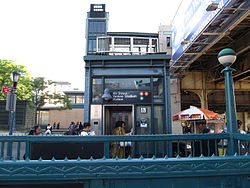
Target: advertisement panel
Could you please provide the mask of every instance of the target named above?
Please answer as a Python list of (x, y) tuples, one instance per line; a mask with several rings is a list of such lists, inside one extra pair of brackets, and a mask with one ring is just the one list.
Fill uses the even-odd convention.
[[(215, 1), (207, 0), (184, 0), (186, 1), (182, 1), (182, 3), (173, 21), (172, 25), (173, 29), (172, 42), (172, 58), (173, 62), (174, 62), (180, 58), (182, 54), (186, 51), (191, 44), (201, 33), (217, 15), (221, 12), (221, 8), (227, 5), (230, 1), (231, 0), (213, 0)], [(206, 9), (212, 2), (217, 3), (218, 3), (218, 9), (217, 9), (213, 11), (206, 11)], [(180, 43), (185, 40), (189, 42), (186, 44), (182, 44)]]

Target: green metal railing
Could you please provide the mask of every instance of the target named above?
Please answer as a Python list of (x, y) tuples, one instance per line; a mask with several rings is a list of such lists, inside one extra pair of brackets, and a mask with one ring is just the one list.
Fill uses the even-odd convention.
[[(188, 184), (188, 187), (250, 187), (250, 155), (248, 155), (249, 149), (250, 135), (234, 134), (220, 133), (222, 134), (197, 134), (175, 135), (142, 135), (120, 136), (14, 136), (0, 136), (0, 185), (7, 185), (15, 188), (40, 186), (41, 187), (59, 187), (63, 186), (97, 188), (132, 187), (147, 187), (151, 188), (155, 187), (159, 188), (174, 187), (178, 188)], [(117, 157), (113, 159), (111, 157), (111, 143), (115, 142), (120, 143), (120, 141), (131, 141), (133, 150), (130, 156), (123, 155), (121, 159)], [(238, 147), (237, 152), (233, 155), (227, 155), (227, 142), (230, 136), (238, 143)], [(12, 142), (12, 154), (11, 161), (6, 155), (7, 142)], [(172, 145), (172, 154), (166, 153), (168, 144)], [(88, 155), (82, 155), (87, 147), (89, 146)], [(211, 151), (211, 145), (215, 146), (213, 155)], [(74, 149), (74, 145), (78, 150), (67, 151), (67, 150)], [(72, 156), (76, 151), (77, 155)], [(58, 153), (63, 154), (58, 157)]]
[[(55, 153), (60, 146), (66, 149), (64, 150), (69, 150), (68, 153), (73, 152), (75, 153), (74, 158), (67, 156), (67, 151), (63, 158), (75, 159), (79, 157), (85, 152), (88, 153), (82, 157), (86, 159), (90, 158), (112, 158), (111, 152), (113, 143), (119, 144), (121, 142), (131, 142), (130, 153), (126, 154), (125, 147), (120, 147), (123, 151), (123, 155), (119, 158), (139, 158), (141, 157), (146, 158), (157, 157), (155, 158), (174, 157), (185, 157), (216, 156), (222, 156), (227, 154), (227, 141), (229, 138), (229, 134), (225, 133), (221, 133), (217, 134), (195, 134), (173, 135), (148, 135), (114, 136), (113, 135), (107, 136), (85, 136), (87, 137), (79, 136), (0, 136), (0, 156), (2, 160), (11, 159), (19, 160), (44, 158), (45, 152), (39, 156), (39, 148), (42, 150), (51, 150)], [(238, 141), (238, 150), (237, 154), (242, 155), (246, 153), (250, 150), (250, 135), (234, 134), (233, 139)], [(6, 157), (7, 143), (12, 142), (12, 155), (10, 158)], [(172, 148), (172, 153), (167, 153), (167, 144), (171, 144)], [(79, 148), (74, 151), (70, 151), (72, 147)], [(35, 158), (31, 156), (36, 152)], [(50, 156), (50, 158), (58, 158), (55, 156)], [(86, 147), (87, 151), (82, 148)], [(95, 156), (99, 151), (99, 155)], [(63, 159), (61, 155), (59, 159)]]

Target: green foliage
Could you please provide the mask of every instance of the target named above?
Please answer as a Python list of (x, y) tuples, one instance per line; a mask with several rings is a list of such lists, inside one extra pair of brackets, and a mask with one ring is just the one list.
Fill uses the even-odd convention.
[[(3, 86), (7, 86), (12, 87), (12, 83), (11, 76), (13, 71), (17, 71), (21, 74), (18, 82), (17, 89), (17, 94), (18, 100), (31, 100), (32, 94), (32, 77), (30, 77), (30, 73), (26, 68), (24, 65), (18, 65), (13, 62), (15, 61), (7, 60), (1, 60), (0, 58), (0, 88), (1, 90)], [(6, 94), (2, 93), (0, 93), (0, 100), (5, 100), (6, 98)]]
[(38, 110), (47, 102), (51, 100), (53, 104), (63, 104), (63, 109), (67, 108), (71, 108), (69, 99), (66, 95), (62, 95), (57, 93), (49, 93), (47, 89), (50, 85), (54, 84), (54, 82), (50, 80), (44, 80), (46, 79), (42, 77), (38, 77), (33, 80), (32, 88), (33, 86), (33, 94), (32, 99), (34, 107)]
[[(0, 88), (1, 90), (2, 86), (7, 86), (12, 87), (12, 83), (11, 76), (13, 71), (18, 71), (20, 74), (19, 80), (17, 86), (17, 98), (18, 100), (22, 100), (31, 101), (31, 106), (36, 109), (36, 110), (41, 108), (45, 103), (49, 101), (53, 101), (53, 104), (59, 104), (57, 103), (63, 104), (63, 109), (67, 108), (71, 108), (70, 105), (70, 101), (66, 95), (56, 94), (57, 93), (51, 94), (48, 93), (48, 86), (54, 84), (54, 82), (50, 80), (45, 80), (45, 78), (41, 77), (33, 78), (29, 76), (30, 72), (27, 70), (25, 66), (15, 64), (14, 61), (8, 60), (0, 60)], [(6, 94), (2, 93), (0, 93), (0, 100), (5, 100), (6, 98)]]

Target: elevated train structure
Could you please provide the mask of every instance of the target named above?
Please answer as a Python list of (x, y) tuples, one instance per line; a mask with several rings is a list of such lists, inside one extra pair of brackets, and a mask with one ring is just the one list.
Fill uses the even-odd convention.
[[(220, 51), (224, 48), (231, 48), (235, 50), (237, 55), (237, 60), (232, 66), (235, 70), (233, 74), (234, 85), (238, 118), (244, 122), (245, 130), (250, 122), (250, 35), (250, 2), (245, 0), (233, 1), (214, 1), (209, 4), (204, 5), (206, 9), (200, 16), (200, 19), (192, 29), (187, 29), (182, 36), (178, 35), (178, 30), (173, 32), (173, 50), (172, 61), (170, 71), (172, 75), (180, 79), (181, 109), (186, 109), (191, 105), (195, 105), (221, 113), (225, 113), (225, 106), (224, 79), (222, 71), (223, 67), (218, 61), (217, 56)], [(194, 13), (190, 20), (197, 15)], [(184, 10), (180, 10), (179, 13), (182, 14)], [(176, 39), (174, 35), (180, 36)], [(177, 18), (181, 15), (176, 14)], [(196, 3), (192, 3), (194, 7)], [(181, 24), (177, 23), (177, 26)]]

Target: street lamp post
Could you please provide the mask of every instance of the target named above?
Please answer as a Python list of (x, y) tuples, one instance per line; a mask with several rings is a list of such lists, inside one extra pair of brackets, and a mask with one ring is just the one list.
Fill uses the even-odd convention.
[[(9, 135), (12, 135), (14, 130), (15, 130), (16, 126), (15, 118), (16, 102), (16, 93), (17, 83), (19, 79), (20, 74), (16, 71), (12, 72), (12, 85), (13, 83), (12, 87), (12, 91), (7, 98), (7, 102), (6, 107), (8, 111), (9, 109), (9, 118), (8, 122), (9, 130)], [(12, 142), (8, 142), (7, 149), (7, 158), (10, 159), (12, 158)]]
[(221, 50), (218, 55), (218, 60), (225, 68), (221, 71), (224, 73), (225, 83), (225, 90), (226, 110), (226, 117), (227, 131), (230, 135), (230, 137), (228, 141), (228, 155), (232, 155), (236, 153), (237, 151), (237, 141), (233, 138), (233, 134), (238, 132), (237, 131), (237, 127), (236, 110), (235, 100), (234, 89), (232, 74), (234, 70), (234, 69), (230, 67), (235, 61), (236, 59), (236, 55), (235, 51), (229, 48), (224, 48), (226, 49)]

